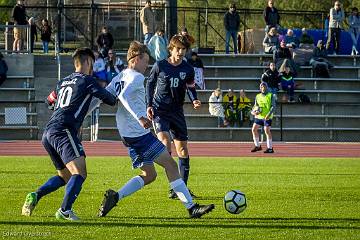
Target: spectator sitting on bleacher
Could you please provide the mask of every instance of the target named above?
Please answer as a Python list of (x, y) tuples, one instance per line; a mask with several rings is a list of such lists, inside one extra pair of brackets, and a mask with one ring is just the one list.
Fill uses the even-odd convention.
[(118, 75), (124, 68), (124, 64), (122, 60), (116, 56), (116, 53), (112, 50), (114, 49), (109, 49), (108, 52), (108, 57), (106, 60), (106, 66), (107, 78), (107, 82), (110, 83), (114, 77)]
[(204, 66), (202, 61), (198, 55), (194, 50), (191, 55), (191, 57), (188, 61), (189, 64), (194, 68), (195, 76), (195, 84), (197, 89), (205, 89), (204, 72)]
[(7, 76), (8, 67), (4, 59), (4, 57), (2, 53), (0, 51), (0, 86), (2, 85), (5, 80), (6, 80)]
[(196, 42), (195, 41), (194, 37), (190, 35), (187, 28), (186, 27), (182, 27), (182, 28), (179, 34), (185, 37), (186, 37), (186, 38), (190, 44), (190, 46), (185, 54), (185, 59), (187, 60), (191, 58), (192, 48), (191, 49), (192, 45)]
[(209, 112), (211, 116), (215, 116), (218, 117), (218, 127), (220, 127), (224, 126), (224, 119), (225, 117), (224, 113), (224, 109), (222, 105), (223, 98), (222, 97), (221, 90), (222, 89), (218, 88), (214, 90), (209, 99)]
[(269, 67), (262, 75), (261, 78), (261, 82), (263, 82), (267, 83), (268, 87), (268, 91), (274, 94), (275, 98), (276, 97), (280, 87), (280, 82), (281, 84), (279, 73), (276, 67), (274, 62), (270, 62)]
[(95, 60), (93, 66), (93, 75), (100, 80), (105, 81), (106, 81), (107, 77), (107, 74), (105, 68), (105, 62), (103, 58), (100, 55), (98, 51), (94, 51)]
[(266, 35), (263, 41), (264, 52), (267, 53), (271, 54), (278, 48), (279, 44), (279, 39), (278, 37), (276, 28), (272, 27)]
[(319, 40), (317, 46), (313, 51), (313, 55), (310, 61), (310, 63), (312, 67), (313, 73), (313, 77), (321, 77), (328, 78), (330, 77), (329, 70), (329, 69), (333, 68), (333, 64), (327, 60), (327, 51), (324, 44), (322, 40)]
[(105, 26), (103, 26), (101, 32), (98, 36), (96, 40), (96, 42), (98, 46), (98, 50), (104, 59), (105, 58), (108, 56), (108, 51), (112, 48), (114, 44), (114, 40), (112, 34), (109, 32), (107, 27)]
[(236, 104), (237, 98), (232, 89), (229, 89), (227, 94), (223, 97), (223, 103), (225, 114), (225, 119), (229, 126), (234, 127), (236, 124), (238, 119), (237, 118), (237, 113)]
[(283, 100), (288, 100), (288, 102), (295, 102), (294, 97), (294, 92), (295, 86), (294, 75), (291, 71), (290, 64), (289, 60), (286, 59), (283, 63), (279, 70), (280, 74), (282, 90), (286, 92), (286, 99), (284, 98)]
[(160, 61), (168, 57), (169, 54), (168, 51), (167, 47), (168, 43), (166, 36), (165, 38), (165, 33), (163, 29), (158, 29), (155, 34), (155, 35), (151, 37), (150, 41), (148, 42), (147, 46), (150, 52), (152, 58), (153, 57), (156, 61)]
[[(247, 97), (244, 89), (241, 89), (240, 91), (240, 95), (236, 102), (238, 116), (237, 117), (239, 122), (239, 126), (242, 126), (245, 121), (249, 121), (251, 116), (251, 108), (252, 108), (250, 99)], [(251, 125), (251, 121), (249, 124)]]
[(313, 48), (314, 42), (314, 41), (312, 37), (308, 34), (306, 28), (303, 28), (302, 31), (302, 36), (300, 38), (300, 47), (305, 44), (306, 45), (312, 45)]
[(286, 45), (285, 41), (283, 39), (280, 43), (280, 47), (273, 53), (273, 61), (274, 61), (277, 68), (280, 68), (284, 61), (287, 59), (290, 65), (291, 71), (295, 76), (297, 74), (295, 61), (293, 61), (292, 54), (290, 50)]
[(299, 47), (299, 39), (295, 36), (293, 31), (292, 29), (288, 29), (287, 33), (285, 37), (285, 42), (287, 47), (293, 49), (294, 49)]

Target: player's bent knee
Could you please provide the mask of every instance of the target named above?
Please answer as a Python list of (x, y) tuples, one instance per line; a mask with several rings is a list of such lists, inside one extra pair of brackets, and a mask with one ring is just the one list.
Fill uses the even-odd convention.
[(144, 181), (145, 186), (146, 185), (151, 183), (155, 181), (157, 177), (157, 173), (155, 172), (151, 172), (153, 173), (149, 173), (143, 174), (141, 175)]

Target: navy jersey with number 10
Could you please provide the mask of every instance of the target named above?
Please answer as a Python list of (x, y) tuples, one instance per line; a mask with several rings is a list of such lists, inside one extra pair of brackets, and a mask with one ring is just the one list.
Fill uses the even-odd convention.
[(187, 92), (191, 101), (191, 102), (197, 99), (195, 88), (194, 77), (194, 71), (193, 67), (189, 65), (186, 61), (182, 61), (182, 63), (176, 66), (172, 65), (165, 58), (164, 60), (156, 62), (153, 66), (148, 79), (146, 89), (147, 105), (155, 108), (161, 111), (177, 111), (182, 108), (185, 98), (185, 93)]
[(77, 131), (81, 126), (89, 108), (92, 97), (97, 97), (105, 103), (112, 106), (116, 104), (116, 98), (110, 93), (99, 85), (93, 77), (80, 73), (73, 73), (58, 82), (56, 88), (57, 101), (55, 106), (55, 110), (48, 123), (46, 128), (70, 128)]

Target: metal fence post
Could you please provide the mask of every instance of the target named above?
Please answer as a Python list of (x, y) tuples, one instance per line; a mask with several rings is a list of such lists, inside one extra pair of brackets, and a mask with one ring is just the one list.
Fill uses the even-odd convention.
[(95, 13), (95, 9), (96, 7), (94, 3), (94, 0), (92, 0), (91, 3), (91, 49), (94, 49), (94, 41), (95, 35), (94, 31), (95, 31), (94, 25), (95, 25), (94, 21)]

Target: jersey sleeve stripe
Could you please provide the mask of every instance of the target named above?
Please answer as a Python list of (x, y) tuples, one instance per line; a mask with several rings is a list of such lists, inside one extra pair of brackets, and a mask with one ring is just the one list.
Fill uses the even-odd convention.
[(84, 105), (89, 98), (90, 96), (90, 94), (88, 94), (83, 101), (79, 108), (74, 115), (75, 118), (77, 118), (81, 111)]

